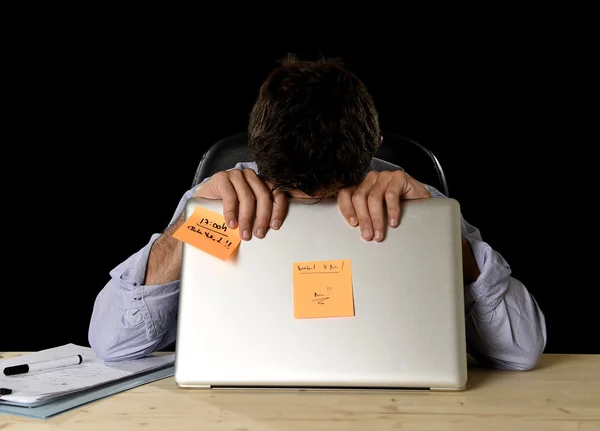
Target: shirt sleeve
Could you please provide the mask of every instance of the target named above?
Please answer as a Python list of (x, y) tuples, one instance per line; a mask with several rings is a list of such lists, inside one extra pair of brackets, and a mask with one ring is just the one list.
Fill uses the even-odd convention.
[[(469, 242), (481, 275), (472, 283), (465, 286), (466, 331), (468, 353), (482, 365), (494, 368), (525, 371), (535, 367), (545, 349), (547, 338), (545, 318), (535, 299), (523, 284), (512, 276), (510, 266), (502, 256), (483, 240), (479, 230), (467, 222), (461, 214), (462, 236)], [(434, 198), (446, 197), (434, 188), (428, 186)]]
[[(177, 314), (180, 284), (179, 280), (160, 285), (144, 285), (147, 263), (152, 246), (161, 234), (155, 232), (146, 245), (110, 271), (110, 278), (95, 299), (88, 331), (88, 341), (98, 357), (105, 361), (116, 361), (134, 359), (146, 356), (171, 344), (176, 341)], [(173, 224), (185, 209), (185, 204), (193, 195), (198, 185), (185, 193), (180, 200), (169, 225)], [(238, 163), (233, 169), (255, 168), (252, 163)], [(206, 178), (204, 182), (211, 178)]]
[[(97, 296), (93, 308), (88, 334), (89, 344), (100, 359), (106, 361), (116, 361), (140, 358), (167, 346), (175, 341), (177, 312), (180, 285), (179, 280), (160, 285), (144, 285), (147, 264), (151, 248), (161, 234), (156, 234), (151, 236), (146, 245), (110, 271), (110, 279)], [(183, 195), (169, 224), (174, 223), (181, 214), (188, 199), (192, 197), (195, 189), (191, 189)]]

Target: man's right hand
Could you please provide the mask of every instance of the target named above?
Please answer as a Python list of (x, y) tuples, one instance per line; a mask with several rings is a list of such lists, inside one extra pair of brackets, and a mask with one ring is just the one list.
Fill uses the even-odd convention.
[(215, 174), (207, 181), (199, 186), (194, 194), (194, 197), (213, 199), (221, 199), (223, 203), (223, 215), (228, 226), (234, 229), (239, 226), (240, 235), (243, 240), (250, 240), (253, 232), (256, 237), (264, 238), (269, 227), (279, 229), (287, 214), (288, 205), (287, 194), (278, 190), (273, 193), (273, 201), (270, 192), (272, 185), (261, 180), (252, 169), (235, 169), (227, 171), (222, 171)]

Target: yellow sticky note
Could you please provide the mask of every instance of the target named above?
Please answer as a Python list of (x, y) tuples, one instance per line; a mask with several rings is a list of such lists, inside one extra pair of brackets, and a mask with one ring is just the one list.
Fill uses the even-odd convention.
[(173, 237), (188, 244), (219, 258), (225, 261), (232, 254), (241, 241), (238, 228), (232, 229), (227, 226), (223, 215), (214, 212), (202, 207), (198, 206), (191, 215), (180, 227), (173, 235)]
[(300, 262), (293, 263), (294, 307), (294, 318), (316, 318), (347, 317), (354, 316), (354, 307), (351, 260), (335, 260)]

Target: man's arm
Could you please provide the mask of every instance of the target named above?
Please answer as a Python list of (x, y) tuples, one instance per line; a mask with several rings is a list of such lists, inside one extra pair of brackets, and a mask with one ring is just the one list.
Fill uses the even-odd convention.
[[(510, 267), (501, 255), (483, 240), (478, 229), (468, 223), (462, 217), (463, 251), (463, 276), (465, 287), (465, 295), (467, 342), (469, 353), (482, 365), (497, 368), (513, 370), (529, 370), (535, 367), (545, 348), (547, 336), (544, 315), (533, 297), (519, 280), (512, 277)], [(445, 197), (438, 191), (429, 187), (433, 198)]]
[(186, 202), (193, 196), (223, 200), (226, 221), (237, 224), (241, 232), (254, 230), (256, 237), (263, 238), (270, 224), (275, 229), (280, 227), (286, 216), (287, 201), (281, 191), (274, 193), (275, 203), (271, 201), (268, 187), (257, 179), (254, 163), (238, 163), (234, 168), (217, 174), (184, 194), (180, 201), (167, 229), (161, 234), (155, 234), (145, 246), (111, 271), (109, 281), (99, 293), (94, 304), (88, 335), (90, 344), (100, 358), (106, 361), (115, 361), (143, 357), (175, 342), (176, 334), (182, 252), (183, 245), (171, 236), (184, 223), (184, 210)]
[(180, 285), (179, 280), (181, 264), (181, 245), (170, 235), (183, 223), (185, 203), (193, 196), (194, 189), (185, 192), (179, 203), (168, 227), (163, 234), (154, 234), (145, 246), (116, 267), (110, 273), (110, 279), (99, 293), (95, 301), (88, 332), (89, 343), (99, 358), (106, 361), (116, 361), (140, 358), (174, 343), (176, 335), (177, 311)]

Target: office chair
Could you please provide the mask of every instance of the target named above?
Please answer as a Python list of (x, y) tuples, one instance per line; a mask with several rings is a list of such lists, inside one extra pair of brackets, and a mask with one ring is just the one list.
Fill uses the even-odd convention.
[[(375, 157), (389, 162), (398, 166), (414, 178), (421, 182), (432, 186), (449, 198), (448, 187), (444, 172), (440, 163), (431, 150), (416, 142), (403, 136), (382, 131), (383, 141)], [(220, 171), (233, 168), (236, 163), (253, 161), (248, 146), (248, 134), (244, 132), (221, 139), (209, 148), (200, 161), (193, 180), (192, 187), (196, 186), (206, 178)]]

